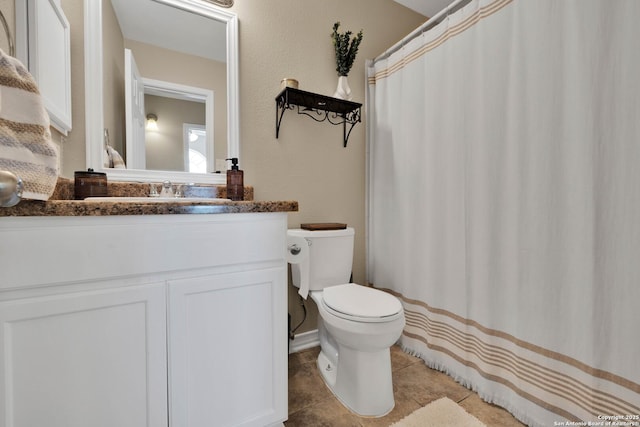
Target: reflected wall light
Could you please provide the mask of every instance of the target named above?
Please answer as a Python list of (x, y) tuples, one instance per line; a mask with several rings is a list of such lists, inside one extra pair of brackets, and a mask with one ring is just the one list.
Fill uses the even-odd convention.
[(158, 118), (157, 115), (153, 114), (147, 114), (146, 119), (147, 117), (146, 129), (149, 130), (158, 130), (157, 122)]

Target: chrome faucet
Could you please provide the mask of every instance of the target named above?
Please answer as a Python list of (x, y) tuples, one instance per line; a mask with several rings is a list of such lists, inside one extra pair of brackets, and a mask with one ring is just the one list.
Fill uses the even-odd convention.
[(163, 182), (163, 185), (160, 193), (160, 197), (174, 197), (174, 194), (171, 182), (167, 180)]

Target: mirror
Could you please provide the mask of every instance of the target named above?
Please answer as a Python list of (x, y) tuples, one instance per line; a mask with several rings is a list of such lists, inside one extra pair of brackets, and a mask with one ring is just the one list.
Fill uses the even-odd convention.
[[(216, 165), (215, 159), (239, 157), (237, 18), (235, 14), (219, 8), (203, 0), (85, 0), (85, 83), (87, 167), (107, 173), (110, 180), (194, 182), (224, 184), (226, 175), (217, 173), (187, 172), (189, 149), (185, 142), (197, 135), (199, 140), (197, 151), (207, 157), (205, 170), (227, 169)], [(174, 91), (168, 98), (195, 97), (197, 102), (216, 104), (205, 115), (205, 123), (182, 122), (171, 143), (180, 149), (174, 162), (183, 166), (165, 166), (157, 162), (158, 154), (145, 155), (146, 149), (132, 146), (126, 129), (129, 124), (124, 111), (125, 97), (124, 67), (112, 66), (117, 55), (121, 55), (124, 65), (124, 49), (118, 49), (123, 45), (133, 51), (143, 81), (151, 86), (143, 90), (145, 97)], [(206, 87), (215, 78), (213, 69), (197, 73), (193, 72), (196, 66), (183, 60), (171, 59), (168, 65), (154, 65), (153, 58), (170, 56), (166, 51), (173, 51), (184, 58), (188, 55), (200, 58), (201, 62), (207, 62), (197, 49), (205, 48), (212, 50), (216, 25), (226, 37), (225, 52), (219, 59), (226, 58), (226, 98), (221, 91)], [(136, 6), (143, 8), (134, 13), (133, 26), (139, 34), (131, 34), (124, 22), (116, 24), (121, 28), (121, 42), (113, 44), (112, 38), (107, 31), (115, 17)], [(108, 143), (125, 156), (126, 169), (104, 168), (105, 137), (104, 129), (108, 129)], [(187, 30), (203, 23), (206, 33), (198, 35), (187, 34)], [(173, 45), (164, 47), (157, 46), (164, 34), (168, 34)], [(156, 114), (158, 127), (162, 127), (162, 116), (146, 110), (145, 117), (150, 113)], [(167, 14), (170, 24), (161, 24), (161, 14)], [(190, 73), (199, 75), (200, 81), (188, 80)], [(146, 31), (142, 31), (144, 22), (154, 24)], [(185, 94), (176, 94), (179, 88), (188, 88)], [(219, 124), (217, 113), (224, 118), (226, 111), (226, 120)], [(128, 160), (128, 154), (134, 152), (132, 161)], [(204, 94), (214, 91), (210, 98)], [(165, 116), (165, 124), (171, 121)], [(202, 164), (195, 169), (202, 170)]]
[[(145, 102), (144, 107), (147, 113), (143, 115), (141, 141), (129, 136), (134, 130), (127, 120), (127, 158), (129, 167), (139, 169), (194, 172), (203, 173), (215, 171), (215, 163), (222, 164), (221, 171), (226, 169), (224, 159), (227, 151), (226, 147), (214, 148), (213, 121), (205, 119), (213, 116), (214, 91), (143, 78), (140, 83), (143, 89)], [(221, 153), (222, 159), (215, 160), (215, 152)]]

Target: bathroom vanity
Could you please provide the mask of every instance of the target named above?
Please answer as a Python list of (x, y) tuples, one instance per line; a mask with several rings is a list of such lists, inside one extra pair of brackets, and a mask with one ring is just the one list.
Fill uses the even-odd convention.
[[(228, 204), (176, 202), (155, 207), (158, 214), (153, 214), (154, 204), (102, 204), (103, 209), (93, 209), (96, 203), (67, 201), (68, 215), (61, 214), (65, 201), (39, 202), (43, 211), (58, 211), (58, 216), (0, 216), (0, 427), (29, 426), (279, 426), (287, 418), (287, 270), (285, 261), (287, 211), (297, 210), (297, 202), (229, 202)], [(88, 210), (94, 214), (74, 215), (74, 209)], [(59, 204), (57, 207), (44, 208), (47, 203)]]

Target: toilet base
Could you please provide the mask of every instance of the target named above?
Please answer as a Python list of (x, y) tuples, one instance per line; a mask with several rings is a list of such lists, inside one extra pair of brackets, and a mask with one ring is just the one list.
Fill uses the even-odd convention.
[(336, 367), (321, 350), (317, 360), (317, 365), (323, 379), (328, 387), (337, 399), (346, 407), (359, 416), (381, 417), (389, 413), (395, 406), (392, 382), (390, 352), (389, 348), (373, 352), (363, 352), (341, 346), (338, 351), (338, 363)]

